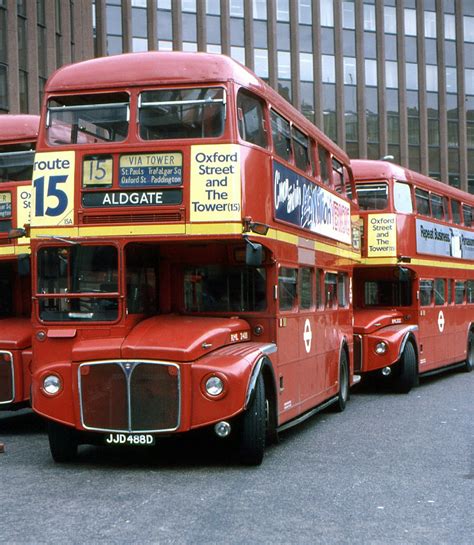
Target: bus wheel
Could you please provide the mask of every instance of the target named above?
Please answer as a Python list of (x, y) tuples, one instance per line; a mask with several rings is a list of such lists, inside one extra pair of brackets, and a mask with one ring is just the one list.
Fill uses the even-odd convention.
[(338, 396), (337, 400), (332, 406), (335, 412), (342, 412), (345, 408), (350, 396), (349, 373), (349, 368), (347, 354), (344, 350), (342, 350), (340, 359), (339, 368), (339, 389)]
[(62, 425), (55, 422), (49, 421), (48, 424), (48, 436), (51, 454), (55, 462), (60, 463), (69, 462), (76, 456), (78, 447), (78, 442), (75, 430), (67, 426)]
[(464, 369), (467, 372), (471, 372), (474, 368), (474, 335), (472, 331), (470, 331), (468, 336), (467, 351), (467, 355), (465, 364)]
[(266, 410), (265, 389), (263, 377), (260, 373), (257, 379), (254, 394), (246, 410), (242, 415), (240, 425), (239, 458), (241, 462), (246, 465), (260, 465), (262, 461), (265, 447), (266, 425)]
[(395, 389), (400, 393), (407, 393), (414, 387), (418, 385), (418, 379), (417, 360), (415, 350), (411, 342), (407, 342), (399, 362), (400, 367), (398, 376), (394, 378)]

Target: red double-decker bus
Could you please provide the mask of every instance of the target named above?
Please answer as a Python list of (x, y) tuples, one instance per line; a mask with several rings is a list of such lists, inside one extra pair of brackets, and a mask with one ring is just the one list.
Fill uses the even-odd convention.
[(360, 258), (352, 227), (351, 175), (348, 157), (281, 97), (245, 67), (222, 55), (150, 52), (91, 60), (59, 69), (47, 83), (33, 179), (32, 247), (34, 251), (33, 316), (34, 332), (33, 409), (49, 420), (49, 442), (55, 461), (71, 460), (81, 443), (150, 445), (158, 438), (212, 425), (218, 437), (235, 437), (242, 463), (257, 464), (262, 460), (265, 441), (276, 438), (276, 433), (330, 404), (343, 411), (353, 379), (351, 281), (353, 264)]
[(356, 353), (356, 372), (363, 374), (374, 373), (391, 381), (400, 392), (407, 392), (418, 383), (418, 376), (432, 374), (449, 367), (457, 365), (470, 372), (474, 364), (474, 196), (389, 162), (357, 160), (352, 163), (363, 228), (361, 265), (354, 271), (354, 309)]
[(0, 410), (19, 408), (28, 403), (30, 390), (31, 334), (31, 324), (30, 320), (31, 306), (29, 239), (25, 235), (24, 226), (30, 223), (31, 179), (35, 147), (39, 123), (39, 116), (27, 115), (0, 115), (0, 122)]

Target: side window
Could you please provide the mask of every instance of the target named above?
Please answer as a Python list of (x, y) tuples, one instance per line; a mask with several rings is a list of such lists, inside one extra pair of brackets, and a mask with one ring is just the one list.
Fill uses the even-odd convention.
[(296, 288), (297, 284), (297, 270), (292, 268), (281, 267), (279, 271), (278, 287), (279, 299), (279, 304), (280, 310), (290, 310), (294, 307), (296, 300), (297, 292)]
[(356, 187), (356, 192), (360, 209), (363, 210), (384, 210), (388, 204), (388, 184), (383, 182), (381, 183), (376, 183), (358, 184)]
[(337, 306), (337, 275), (334, 273), (326, 273), (325, 278), (325, 304), (326, 308), (333, 308)]
[(471, 304), (474, 303), (474, 280), (468, 280), (466, 286), (466, 301)]
[(333, 172), (333, 179), (336, 191), (341, 194), (345, 193), (344, 183), (344, 179), (343, 166), (339, 161), (333, 158), (332, 160)]
[(445, 280), (443, 279), (435, 279), (434, 284), (435, 305), (444, 305), (445, 301), (446, 301), (445, 286)]
[(472, 207), (468, 205), (463, 204), (462, 207), (463, 211), (464, 225), (468, 227), (472, 227)]
[(444, 210), (443, 201), (441, 196), (433, 193), (430, 194), (431, 209), (432, 217), (436, 219), (443, 220), (445, 219), (445, 215)]
[(328, 164), (329, 162), (329, 154), (327, 150), (318, 143), (318, 155), (320, 171), (321, 181), (326, 185), (330, 185), (329, 172)]
[(411, 188), (408, 184), (396, 181), (394, 184), (394, 207), (397, 212), (406, 213), (413, 213), (413, 205), (411, 193)]
[(290, 123), (274, 111), (271, 111), (271, 117), (272, 133), (274, 152), (280, 157), (286, 161), (290, 161), (291, 157), (291, 146)]
[(344, 184), (345, 184), (346, 191), (346, 195), (351, 199), (353, 198), (352, 189), (351, 177), (349, 171), (346, 167), (343, 167)]
[(429, 192), (416, 188), (415, 190), (416, 204), (418, 214), (427, 216), (431, 216), (430, 215)]
[(461, 223), (461, 205), (459, 201), (455, 200), (451, 200), (451, 208), (452, 220), (454, 224), (456, 224), (460, 225)]
[(316, 273), (316, 307), (318, 308), (322, 308), (324, 303), (323, 302), (323, 296), (322, 283), (323, 277), (324, 275), (322, 270), (317, 268)]
[(348, 283), (348, 277), (347, 273), (338, 273), (338, 302), (340, 307), (344, 307), (348, 306), (348, 298), (347, 294), (348, 288), (347, 289)]
[(452, 304), (453, 302), (453, 281), (452, 279), (448, 279), (447, 282), (447, 302), (448, 304)]
[(430, 306), (432, 301), (433, 291), (433, 280), (420, 280), (420, 306)]
[(299, 272), (299, 304), (301, 309), (310, 309), (312, 305), (313, 301), (312, 280), (312, 268), (302, 268)]
[(461, 304), (465, 301), (464, 300), (465, 285), (463, 281), (456, 281), (455, 284), (455, 303), (457, 304)]
[(310, 159), (310, 142), (308, 137), (296, 128), (293, 128), (292, 133), (292, 141), (294, 153), (295, 165), (302, 170), (307, 172), (312, 171), (312, 167)]
[(240, 89), (237, 99), (239, 133), (241, 138), (246, 141), (261, 147), (267, 147), (267, 134), (264, 125), (264, 108), (261, 101), (245, 92)]

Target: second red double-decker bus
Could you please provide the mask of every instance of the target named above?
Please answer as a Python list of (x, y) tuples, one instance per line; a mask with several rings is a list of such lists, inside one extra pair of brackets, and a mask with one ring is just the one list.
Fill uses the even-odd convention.
[(25, 235), (24, 226), (30, 223), (31, 178), (34, 154), (39, 124), (39, 116), (27, 115), (0, 115), (0, 122), (0, 409), (11, 409), (20, 407), (28, 403), (30, 391), (31, 337), (31, 324), (30, 320), (31, 306), (29, 239)]
[(417, 384), (419, 375), (427, 375), (458, 364), (470, 372), (474, 365), (474, 227), (473, 222), (474, 196), (389, 162), (360, 160), (352, 162), (363, 227), (362, 263), (354, 272), (354, 300), (355, 340), (358, 345), (356, 371), (363, 375), (373, 372), (391, 380), (399, 391), (407, 392)]
[(59, 69), (47, 84), (34, 177), (32, 240), (35, 254), (33, 409), (49, 419), (49, 441), (55, 461), (72, 459), (80, 443), (149, 445), (159, 437), (212, 425), (218, 437), (235, 436), (243, 463), (261, 463), (266, 438), (331, 404), (343, 410), (352, 380), (352, 328), (351, 287), (352, 268), (359, 255), (353, 246), (351, 178), (348, 156), (251, 72), (229, 58), (219, 55), (151, 52), (98, 59)]

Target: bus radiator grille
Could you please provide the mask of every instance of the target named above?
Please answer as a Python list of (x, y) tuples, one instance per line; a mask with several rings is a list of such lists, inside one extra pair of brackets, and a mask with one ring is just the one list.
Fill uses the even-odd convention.
[(81, 416), (83, 426), (88, 429), (107, 431), (142, 432), (154, 432), (173, 431), (179, 427), (180, 413), (180, 378), (179, 369), (176, 365), (154, 362), (119, 361), (115, 362), (95, 362), (79, 365), (79, 384), (81, 400)]

